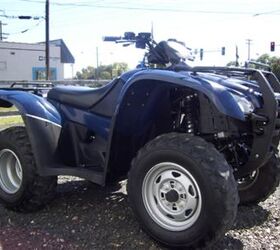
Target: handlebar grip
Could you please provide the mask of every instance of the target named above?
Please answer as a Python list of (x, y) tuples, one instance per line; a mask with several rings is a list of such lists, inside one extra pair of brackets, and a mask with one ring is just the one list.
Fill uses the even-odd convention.
[(104, 36), (103, 39), (103, 41), (108, 42), (114, 42), (121, 39), (120, 35), (119, 37), (113, 36)]

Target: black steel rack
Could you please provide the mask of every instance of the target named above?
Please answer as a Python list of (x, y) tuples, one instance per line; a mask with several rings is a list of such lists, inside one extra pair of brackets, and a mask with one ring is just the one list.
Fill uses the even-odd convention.
[(248, 174), (255, 170), (257, 166), (262, 166), (276, 149), (277, 152), (277, 147), (280, 137), (280, 98), (276, 97), (275, 93), (280, 93), (280, 83), (273, 72), (248, 68), (224, 67), (193, 67), (192, 71), (194, 75), (201, 73), (210, 73), (228, 76), (229, 77), (238, 77), (245, 78), (248, 80), (254, 80), (258, 85), (262, 94), (263, 102), (263, 108), (255, 111), (255, 113), (251, 114), (249, 118), (252, 122), (253, 130), (260, 129), (262, 133), (254, 133), (254, 137), (251, 154), (248, 163), (238, 171), (238, 175), (240, 176)]

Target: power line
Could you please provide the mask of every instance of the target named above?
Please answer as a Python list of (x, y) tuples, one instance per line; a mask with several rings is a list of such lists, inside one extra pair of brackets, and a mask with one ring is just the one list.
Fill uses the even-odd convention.
[(23, 30), (11, 33), (8, 34), (11, 35), (21, 34), (25, 33), (34, 29), (41, 24), (44, 20), (40, 20), (39, 22), (32, 26), (30, 26), (30, 27)]
[(0, 17), (3, 17), (9, 19), (21, 19), (28, 20), (32, 19), (35, 20), (44, 19), (44, 17), (40, 16), (31, 16), (23, 15), (15, 16), (3, 14), (4, 15), (0, 15)]
[(14, 19), (29, 20), (31, 19), (36, 20), (40, 20), (39, 22), (32, 26), (23, 30), (17, 32), (9, 33), (3, 33), (2, 30), (2, 26), (3, 24), (0, 20), (0, 26), (1, 24), (0, 31), (0, 40), (2, 40), (4, 39), (3, 35), (14, 35), (18, 34), (25, 33), (35, 28), (40, 25), (40, 23), (46, 18), (42, 16), (31, 16), (23, 15), (15, 16), (7, 15), (5, 11), (6, 10), (0, 10), (0, 12), (4, 13), (1, 15), (0, 16), (1, 17), (2, 17), (10, 19)]
[[(188, 13), (209, 14), (215, 14), (242, 15), (259, 15), (262, 13), (256, 14), (255, 12), (237, 11), (223, 11), (201, 10), (194, 10), (167, 8), (156, 8), (150, 7), (124, 6), (108, 5), (94, 4), (79, 2), (81, 3), (72, 3), (68, 2), (68, 3), (51, 2), (50, 5), (63, 6), (84, 7), (91, 7), (95, 8), (112, 9), (131, 10), (148, 11), (169, 12)], [(34, 3), (39, 3), (43, 4), (45, 2), (41, 0), (18, 0), (20, 1)], [(271, 14), (279, 12), (280, 10), (276, 11), (275, 10), (273, 11), (265, 13), (267, 14)]]
[(274, 10), (272, 11), (265, 12), (259, 13), (257, 13), (252, 16), (256, 17), (262, 15), (267, 15), (276, 13), (280, 12), (280, 10)]

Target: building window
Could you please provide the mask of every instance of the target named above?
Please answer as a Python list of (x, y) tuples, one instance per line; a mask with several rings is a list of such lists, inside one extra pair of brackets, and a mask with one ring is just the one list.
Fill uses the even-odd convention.
[[(46, 80), (46, 68), (44, 67), (33, 67), (32, 70), (32, 79), (35, 80)], [(57, 69), (55, 68), (50, 68), (50, 80), (57, 80)]]
[(6, 71), (7, 69), (7, 62), (5, 61), (0, 61), (0, 71)]

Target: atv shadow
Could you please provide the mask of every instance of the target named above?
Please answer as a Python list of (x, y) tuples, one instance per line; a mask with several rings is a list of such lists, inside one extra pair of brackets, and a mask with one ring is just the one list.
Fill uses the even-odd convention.
[(258, 205), (254, 205), (256, 206), (240, 206), (238, 210), (236, 222), (233, 228), (232, 227), (233, 230), (237, 229), (249, 229), (255, 226), (258, 226), (264, 223), (268, 218), (270, 214), (270, 212), (264, 209), (260, 206)]
[[(28, 214), (20, 214), (12, 212), (0, 207), (0, 248), (7, 249), (32, 249), (36, 248), (59, 249), (113, 249), (117, 248), (124, 249), (165, 249), (154, 241), (142, 231), (132, 211), (129, 206), (125, 188), (125, 183), (110, 185), (105, 187), (101, 187), (92, 183), (78, 179), (74, 179), (70, 182), (60, 178), (60, 182), (56, 199), (46, 208), (36, 213)], [(247, 228), (260, 224), (268, 217), (268, 212), (260, 207), (256, 206), (252, 208), (241, 207), (238, 213), (237, 222), (234, 229)], [(230, 236), (226, 235), (223, 239), (209, 249), (243, 249), (243, 245), (241, 241)]]
[(205, 248), (204, 250), (219, 250), (223, 249), (234, 250), (242, 250), (244, 247), (243, 243), (238, 239), (236, 239), (230, 236), (226, 235), (224, 238), (219, 241), (214, 245), (210, 247)]

